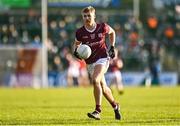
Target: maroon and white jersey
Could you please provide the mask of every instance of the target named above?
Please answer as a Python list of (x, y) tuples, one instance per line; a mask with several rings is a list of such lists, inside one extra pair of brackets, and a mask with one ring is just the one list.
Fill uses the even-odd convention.
[(109, 32), (109, 28), (108, 24), (104, 23), (100, 23), (102, 24), (97, 24), (95, 30), (91, 32), (89, 31), (83, 26), (76, 31), (76, 37), (77, 41), (79, 41), (83, 43), (81, 44), (86, 44), (91, 47), (92, 52), (91, 56), (87, 59), (84, 61), (88, 64), (91, 64), (97, 61), (98, 59), (107, 57), (108, 56), (107, 51), (107, 47), (105, 41), (106, 34)]

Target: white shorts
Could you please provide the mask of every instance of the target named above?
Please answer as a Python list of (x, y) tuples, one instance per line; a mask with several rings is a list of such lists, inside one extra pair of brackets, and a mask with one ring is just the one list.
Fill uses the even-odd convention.
[(106, 73), (108, 69), (109, 65), (109, 57), (105, 58), (102, 58), (98, 59), (95, 63), (89, 64), (87, 65), (87, 69), (91, 76), (93, 74), (95, 66), (101, 64), (103, 67), (104, 65), (106, 69), (105, 69), (104, 73)]

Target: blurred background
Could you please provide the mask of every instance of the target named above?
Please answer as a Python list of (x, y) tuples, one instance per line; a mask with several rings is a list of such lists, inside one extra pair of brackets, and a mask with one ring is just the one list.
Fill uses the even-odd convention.
[(81, 11), (83, 7), (91, 5), (96, 8), (96, 22), (106, 22), (116, 30), (116, 47), (124, 64), (123, 68), (121, 69), (124, 86), (137, 86), (144, 85), (148, 86), (153, 85), (160, 85), (177, 86), (180, 82), (180, 0), (41, 0), (0, 0), (0, 86), (15, 87), (31, 87), (35, 88), (50, 87), (88, 86), (90, 85), (89, 77), (87, 72), (85, 63), (74, 58), (72, 54), (73, 50), (73, 45), (76, 29), (82, 26)]

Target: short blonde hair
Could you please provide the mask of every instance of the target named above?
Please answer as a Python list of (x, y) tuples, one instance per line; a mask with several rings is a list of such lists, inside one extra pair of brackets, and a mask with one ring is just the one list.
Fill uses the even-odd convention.
[(83, 8), (81, 12), (83, 14), (84, 13), (88, 13), (88, 12), (96, 14), (95, 13), (95, 8), (91, 6), (89, 6), (84, 8)]

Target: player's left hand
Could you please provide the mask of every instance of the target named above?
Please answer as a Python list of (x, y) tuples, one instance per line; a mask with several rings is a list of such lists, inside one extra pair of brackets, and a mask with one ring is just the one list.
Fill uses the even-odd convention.
[(109, 56), (113, 59), (115, 57), (115, 53), (114, 46), (111, 46), (109, 50)]
[(76, 48), (73, 54), (74, 54), (75, 57), (81, 60), (82, 60), (77, 52), (77, 48)]

